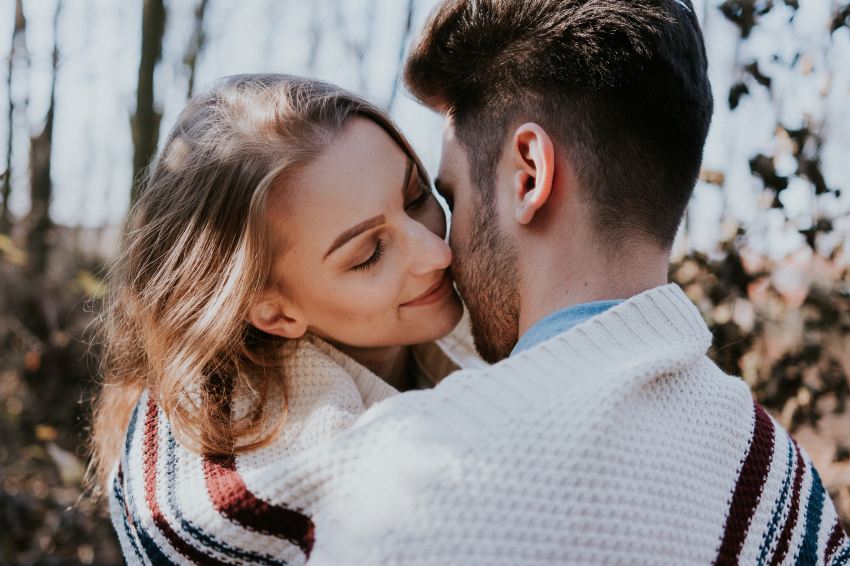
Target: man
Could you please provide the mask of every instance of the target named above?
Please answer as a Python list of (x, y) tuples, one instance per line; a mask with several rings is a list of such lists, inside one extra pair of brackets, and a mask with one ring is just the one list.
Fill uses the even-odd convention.
[(437, 186), (453, 208), (451, 235), (456, 283), (469, 308), (477, 350), (493, 367), (456, 373), (432, 390), (401, 395), (373, 408), (333, 449), (351, 449), (344, 479), (328, 480), (324, 488), (345, 495), (316, 512), (314, 563), (389, 564), (844, 564), (850, 562), (850, 545), (810, 459), (763, 409), (754, 404), (744, 382), (724, 374), (705, 355), (712, 338), (698, 312), (678, 287), (666, 284), (670, 248), (697, 177), (713, 107), (701, 34), (690, 0), (448, 0), (440, 5), (409, 55), (404, 76), (408, 87), (422, 102), (446, 116), (445, 141)]

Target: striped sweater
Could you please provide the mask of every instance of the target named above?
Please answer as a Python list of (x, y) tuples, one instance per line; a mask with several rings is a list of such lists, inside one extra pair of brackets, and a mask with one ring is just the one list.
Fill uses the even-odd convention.
[[(274, 564), (364, 565), (605, 564), (850, 564), (850, 543), (809, 457), (753, 399), (741, 380), (725, 375), (705, 356), (711, 337), (698, 312), (677, 286), (669, 285), (647, 291), (574, 328), (494, 366), (457, 371), (430, 390), (394, 395), (339, 353), (316, 343), (289, 360), (296, 374), (335, 374), (309, 402), (291, 398), (290, 417), (277, 445), (231, 459), (196, 456), (178, 444), (161, 412), (148, 397), (141, 399), (128, 428), (125, 454), (113, 477), (111, 503), (113, 520), (129, 563)], [(348, 405), (335, 396), (339, 388), (349, 390)]]

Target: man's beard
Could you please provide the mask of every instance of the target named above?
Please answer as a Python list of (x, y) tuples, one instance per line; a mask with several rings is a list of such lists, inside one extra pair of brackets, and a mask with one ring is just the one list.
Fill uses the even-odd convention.
[(470, 316), (472, 333), (476, 349), (483, 359), (489, 363), (495, 363), (509, 356), (518, 339), (519, 303), (517, 257), (513, 245), (499, 230), (493, 203), (478, 203), (472, 225), (467, 241), (454, 250), (455, 261), (453, 271), (458, 290), (466, 305)]

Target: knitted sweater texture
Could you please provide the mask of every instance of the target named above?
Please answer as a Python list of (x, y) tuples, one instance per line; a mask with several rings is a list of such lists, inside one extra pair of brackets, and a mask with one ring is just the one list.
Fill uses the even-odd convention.
[(144, 395), (128, 427), (125, 453), (113, 476), (110, 498), (113, 521), (129, 563), (246, 563), (342, 565), (629, 564), (850, 564), (850, 543), (809, 457), (752, 398), (744, 382), (721, 372), (705, 355), (712, 337), (696, 309), (678, 287), (669, 284), (641, 294), (572, 329), (493, 366), (455, 372), (432, 389), (397, 395), (379, 380), (322, 342), (308, 343), (289, 358), (288, 376), (297, 375), (281, 440), (255, 452), (227, 459), (198, 456), (178, 445), (162, 412)]

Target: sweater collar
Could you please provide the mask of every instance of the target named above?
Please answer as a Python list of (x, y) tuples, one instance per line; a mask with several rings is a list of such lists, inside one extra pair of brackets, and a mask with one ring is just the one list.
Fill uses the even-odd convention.
[(592, 317), (597, 315), (622, 302), (622, 300), (606, 300), (577, 304), (557, 311), (541, 319), (527, 330), (518, 341), (510, 355), (514, 355), (531, 347), (549, 338), (562, 333)]
[(654, 374), (677, 370), (705, 354), (711, 343), (712, 336), (699, 311), (677, 284), (667, 284), (643, 292), (563, 332), (495, 364), (493, 368), (503, 367), (519, 374), (527, 373), (529, 363), (546, 370), (553, 362), (559, 375), (569, 374), (572, 379), (599, 380), (603, 374), (616, 375), (643, 365), (651, 366)]

